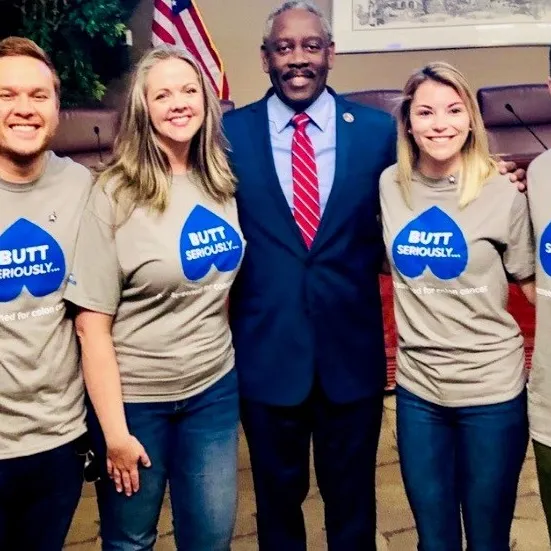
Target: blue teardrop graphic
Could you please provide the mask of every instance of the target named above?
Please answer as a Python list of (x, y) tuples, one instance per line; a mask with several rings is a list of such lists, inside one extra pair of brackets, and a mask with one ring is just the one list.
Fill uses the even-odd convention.
[(539, 246), (539, 259), (542, 267), (544, 271), (547, 275), (551, 275), (551, 222), (545, 229), (542, 234)]
[(392, 245), (392, 258), (397, 270), (405, 276), (412, 278), (422, 275), (427, 267), (438, 279), (445, 280), (456, 278), (461, 275), (467, 266), (468, 258), (468, 248), (462, 231), (452, 218), (439, 208), (434, 205), (406, 225), (397, 235)]
[(192, 211), (183, 226), (180, 238), (180, 250), (183, 272), (190, 281), (196, 281), (206, 276), (213, 265), (219, 272), (227, 272), (235, 270), (239, 264), (242, 255), (243, 243), (237, 231), (223, 219), (202, 206), (198, 205)]
[(0, 237), (0, 302), (8, 302), (18, 297), (25, 286), (29, 293), (35, 297), (43, 297), (59, 289), (64, 279), (66, 266), (63, 252), (60, 246), (54, 238), (39, 226), (22, 217), (9, 227)]

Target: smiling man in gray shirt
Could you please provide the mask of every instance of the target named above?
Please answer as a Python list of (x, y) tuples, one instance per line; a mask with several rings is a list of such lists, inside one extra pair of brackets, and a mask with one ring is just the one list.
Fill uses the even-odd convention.
[(59, 98), (59, 80), (47, 55), (29, 39), (11, 37), (0, 42), (0, 232), (0, 402), (0, 550), (60, 551), (80, 496), (83, 476), (83, 457), (77, 454), (77, 441), (85, 432), (84, 390), (79, 365), (79, 356), (72, 321), (66, 311), (63, 296), (68, 270), (72, 260), (75, 239), (82, 212), (90, 189), (91, 177), (87, 169), (67, 159), (61, 159), (47, 149), (58, 124)]

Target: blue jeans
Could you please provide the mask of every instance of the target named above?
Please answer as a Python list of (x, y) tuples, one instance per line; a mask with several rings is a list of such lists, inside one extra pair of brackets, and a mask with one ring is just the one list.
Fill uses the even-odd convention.
[(528, 443), (527, 397), (525, 391), (512, 400), (491, 405), (464, 407), (445, 407), (436, 405), (418, 397), (401, 387), (397, 388), (397, 434), (402, 474), (407, 495), (416, 521), (420, 551), (462, 551), (461, 517), (462, 513), (466, 538), (469, 551), (508, 551), (511, 525), (514, 512), (518, 482)]
[(51, 450), (23, 457), (0, 460), (0, 550), (61, 551), (81, 494), (83, 478), (84, 457), (78, 455), (74, 441)]
[(167, 484), (169, 485), (176, 544), (178, 549), (189, 551), (229, 551), (236, 514), (237, 492), (238, 397), (236, 374), (233, 370), (201, 394), (180, 401), (157, 403), (128, 403), (124, 405), (129, 430), (143, 445), (152, 463), (150, 468), (140, 468), (140, 490), (130, 498), (116, 492), (113, 482), (104, 475), (97, 484), (103, 551), (125, 551), (152, 550), (157, 537), (157, 525)]

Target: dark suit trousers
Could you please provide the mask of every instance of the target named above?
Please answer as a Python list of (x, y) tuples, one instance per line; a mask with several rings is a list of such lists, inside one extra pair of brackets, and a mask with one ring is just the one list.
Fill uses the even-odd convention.
[(376, 454), (382, 417), (382, 394), (350, 403), (340, 404), (329, 401), (319, 384), (315, 384), (307, 400), (296, 406), (274, 406), (242, 399), (241, 417), (249, 448), (256, 496), (259, 551), (306, 551), (306, 534), (301, 506), (309, 491), (309, 468), (310, 444), (312, 439), (315, 471), (320, 491), (325, 507), (325, 521), (329, 551), (375, 551), (376, 514), (375, 483)]

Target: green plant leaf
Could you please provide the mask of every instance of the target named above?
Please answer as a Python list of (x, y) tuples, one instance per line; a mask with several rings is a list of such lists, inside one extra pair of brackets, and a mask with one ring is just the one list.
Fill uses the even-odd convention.
[[(127, 29), (126, 23), (131, 11), (135, 6), (136, 0), (13, 0), (7, 14), (10, 25), (5, 31), (0, 23), (0, 37), (13, 34), (13, 29), (17, 29), (17, 34), (32, 39), (49, 53), (60, 76), (63, 106), (86, 105), (99, 103), (105, 95), (108, 81), (128, 69), (129, 57), (123, 38)], [(114, 74), (114, 68), (119, 72)]]

